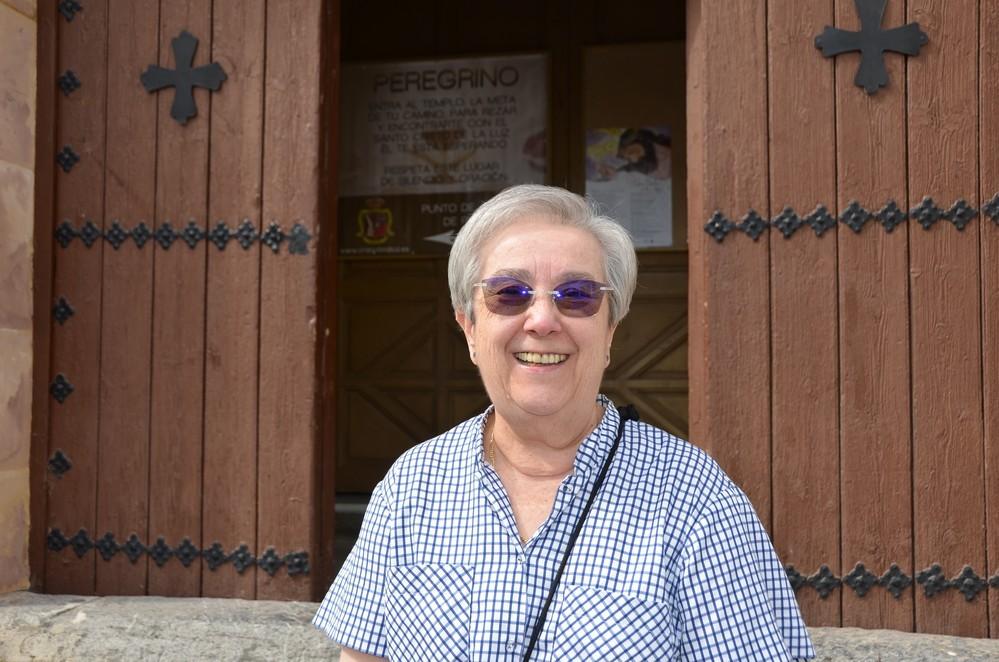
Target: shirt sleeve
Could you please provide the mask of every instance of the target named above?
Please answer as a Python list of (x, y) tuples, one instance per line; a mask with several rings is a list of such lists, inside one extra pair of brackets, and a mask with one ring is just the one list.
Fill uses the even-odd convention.
[(312, 622), (330, 638), (341, 646), (379, 657), (386, 657), (384, 606), (384, 587), (392, 543), (391, 510), (387, 494), (386, 479), (376, 486), (366, 510), (357, 542), (331, 585)]
[(773, 660), (810, 659), (815, 655), (792, 590), (767, 534), (744, 493), (733, 485), (722, 490), (707, 507), (694, 526), (683, 552), (683, 562), (678, 601), (681, 645), (684, 660), (725, 660), (762, 659)]

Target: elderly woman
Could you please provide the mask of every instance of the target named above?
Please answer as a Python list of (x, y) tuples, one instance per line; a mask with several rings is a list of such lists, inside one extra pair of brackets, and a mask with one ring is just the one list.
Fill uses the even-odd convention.
[(485, 412), (404, 453), (375, 489), (357, 542), (317, 613), (314, 623), (342, 647), (341, 660), (671, 660), (675, 659), (784, 660), (814, 656), (789, 583), (767, 536), (745, 495), (704, 452), (662, 430), (637, 422), (627, 408), (621, 412), (598, 392), (616, 328), (628, 311), (636, 280), (636, 255), (628, 234), (613, 220), (598, 215), (582, 198), (563, 189), (520, 185), (500, 193), (478, 209), (457, 235), (449, 260), (449, 286), (456, 316), (492, 404)]

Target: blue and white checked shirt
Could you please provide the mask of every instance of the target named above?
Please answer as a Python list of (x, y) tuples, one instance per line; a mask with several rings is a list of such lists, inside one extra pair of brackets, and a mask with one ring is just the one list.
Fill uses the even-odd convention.
[[(789, 660), (815, 656), (791, 589), (767, 535), (745, 495), (706, 454), (686, 442), (647, 424), (630, 422), (573, 552), (531, 660)], [(580, 445), (572, 471), (559, 488), (551, 514), (525, 546), (521, 542), (502, 482), (482, 456), (482, 432), (490, 410), (404, 453), (374, 490), (358, 540), (312, 622), (341, 646), (393, 660), (520, 660), (568, 540), (616, 434), (620, 414), (604, 396), (605, 413), (600, 424)]]

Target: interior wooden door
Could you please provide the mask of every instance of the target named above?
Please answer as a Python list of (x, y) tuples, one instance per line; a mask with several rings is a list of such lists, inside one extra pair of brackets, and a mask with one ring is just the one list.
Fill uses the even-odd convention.
[(453, 317), (446, 282), (446, 258), (389, 258), (344, 260), (340, 264), (338, 370), (337, 487), (340, 492), (370, 492), (392, 462), (406, 449), (443, 431), (483, 409), (488, 402), (460, 330)]
[[(337, 487), (339, 492), (370, 492), (392, 463), (405, 450), (444, 431), (484, 409), (489, 403), (451, 308), (446, 279), (446, 258), (384, 258), (344, 260), (340, 263), (338, 369)], [(687, 433), (687, 264), (685, 252), (641, 254), (640, 283), (630, 313), (617, 332), (602, 391), (618, 404), (635, 403), (644, 420), (681, 436)]]
[(611, 362), (604, 376), (601, 390), (618, 405), (634, 404), (643, 420), (679, 436), (686, 437), (688, 432), (687, 313), (687, 258), (685, 252), (641, 252), (639, 256), (639, 284), (628, 316), (616, 331), (611, 353)]

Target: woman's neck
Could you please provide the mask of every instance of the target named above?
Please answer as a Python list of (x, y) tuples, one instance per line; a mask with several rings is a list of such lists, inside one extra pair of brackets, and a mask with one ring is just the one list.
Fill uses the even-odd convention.
[(495, 469), (510, 468), (525, 477), (536, 479), (560, 479), (572, 471), (575, 456), (580, 443), (599, 425), (604, 409), (600, 404), (594, 403), (593, 408), (579, 416), (574, 417), (572, 422), (546, 420), (526, 422), (511, 421), (496, 411), (487, 424), (484, 439), (486, 458), (495, 465)]

